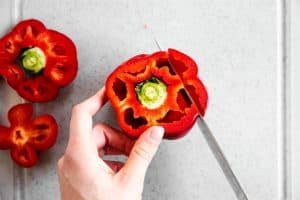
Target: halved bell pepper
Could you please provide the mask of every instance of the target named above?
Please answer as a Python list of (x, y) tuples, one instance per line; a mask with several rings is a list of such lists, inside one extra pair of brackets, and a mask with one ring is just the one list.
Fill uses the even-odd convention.
[(33, 113), (33, 107), (31, 103), (26, 103), (17, 105), (11, 108), (8, 113), (8, 119), (10, 123), (10, 127), (0, 125), (0, 149), (5, 150), (10, 149), (12, 159), (21, 166), (26, 168), (34, 166), (38, 162), (38, 157), (37, 152), (43, 151), (47, 150), (55, 144), (57, 138), (58, 130), (58, 126), (55, 119), (50, 115), (45, 114), (34, 118), (32, 117)]
[(74, 44), (70, 38), (54, 30), (47, 29), (42, 22), (34, 19), (30, 19), (21, 22), (9, 33), (0, 39), (0, 76), (2, 75), (7, 81), (9, 85), (17, 91), (20, 96), (32, 102), (44, 102), (53, 100), (58, 94), (59, 88), (66, 86), (74, 80), (77, 74), (78, 66), (76, 48)]
[(111, 73), (106, 82), (106, 92), (109, 99), (117, 114), (117, 119), (120, 126), (128, 135), (134, 138), (138, 137), (141, 133), (151, 126), (156, 125), (164, 127), (165, 131), (164, 137), (168, 139), (174, 139), (185, 135), (190, 128), (194, 125), (198, 112), (197, 106), (189, 97), (186, 91), (188, 89), (189, 95), (193, 97), (194, 101), (198, 101), (200, 105), (200, 112), (203, 117), (207, 106), (208, 96), (206, 89), (202, 82), (198, 77), (198, 68), (193, 59), (183, 53), (170, 48), (167, 52), (161, 51), (149, 55), (143, 54), (133, 57), (119, 66)]

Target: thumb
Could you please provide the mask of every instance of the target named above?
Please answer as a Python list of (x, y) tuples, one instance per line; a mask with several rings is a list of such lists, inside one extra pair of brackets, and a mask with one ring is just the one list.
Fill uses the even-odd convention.
[(126, 163), (122, 169), (123, 170), (123, 174), (127, 177), (127, 181), (129, 178), (129, 181), (144, 180), (145, 175), (148, 167), (157, 150), (162, 139), (164, 133), (164, 129), (161, 127), (157, 126), (153, 126), (145, 131), (136, 142), (132, 149), (130, 154)]

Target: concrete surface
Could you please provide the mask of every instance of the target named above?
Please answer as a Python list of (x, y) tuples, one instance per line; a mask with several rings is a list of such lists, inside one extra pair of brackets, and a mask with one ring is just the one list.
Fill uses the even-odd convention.
[(291, 145), (291, 172), (290, 176), (291, 178), (291, 193), (292, 199), (300, 199), (300, 190), (299, 192), (300, 184), (300, 171), (299, 173), (300, 165), (300, 133), (299, 135), (300, 129), (300, 125), (299, 121), (300, 117), (300, 94), (299, 89), (300, 85), (300, 81), (299, 77), (300, 73), (300, 55), (299, 57), (300, 49), (300, 25), (299, 21), (300, 17), (300, 1), (294, 0), (291, 5), (292, 10), (291, 15), (291, 42), (290, 46), (291, 52), (291, 84), (291, 128), (291, 139), (290, 137)]
[[(0, 31), (1, 35), (11, 28), (19, 19), (36, 18), (41, 20), (49, 27), (65, 33), (73, 39), (78, 49), (79, 71), (76, 81), (70, 86), (62, 90), (55, 102), (35, 105), (39, 113), (45, 112), (53, 114), (60, 123), (60, 131), (57, 144), (49, 151), (41, 155), (39, 164), (32, 169), (22, 169), (12, 163), (7, 152), (0, 152), (0, 190), (3, 200), (46, 200), (59, 199), (59, 192), (56, 174), (56, 162), (63, 153), (67, 143), (71, 106), (92, 95), (104, 85), (107, 75), (119, 64), (130, 57), (140, 53), (150, 53), (158, 50), (155, 40), (165, 49), (169, 47), (176, 48), (192, 56), (199, 65), (200, 76), (208, 88), (210, 99), (205, 119), (210, 126), (247, 194), (250, 200), (284, 200), (293, 191), (294, 200), (300, 199), (300, 194), (295, 187), (300, 185), (297, 177), (293, 178), (294, 188), (286, 182), (288, 174), (299, 175), (296, 169), (299, 168), (299, 142), (293, 141), (293, 158), (285, 148), (290, 138), (286, 128), (290, 123), (287, 119), (289, 113), (286, 109), (287, 89), (286, 79), (287, 65), (282, 60), (284, 53), (283, 48), (284, 32), (282, 24), (285, 20), (283, 11), (284, 1), (262, 0), (241, 1), (237, 0), (195, 0), (179, 1), (165, 0), (140, 1), (58, 0), (1, 0), (0, 4), (1, 22)], [(185, 138), (173, 141), (164, 141), (147, 174), (143, 199), (148, 200), (192, 200), (196, 199), (213, 200), (231, 200), (236, 198), (199, 130), (195, 126)], [(11, 105), (23, 102), (1, 79), (0, 88), (0, 107), (1, 123), (6, 123), (5, 114)], [(113, 109), (109, 103), (95, 118), (95, 122), (105, 121), (117, 127)], [(297, 136), (299, 113), (292, 113), (294, 125), (291, 133)], [(299, 102), (299, 96), (293, 88), (293, 102)], [(293, 171), (290, 171), (289, 158), (293, 159)]]

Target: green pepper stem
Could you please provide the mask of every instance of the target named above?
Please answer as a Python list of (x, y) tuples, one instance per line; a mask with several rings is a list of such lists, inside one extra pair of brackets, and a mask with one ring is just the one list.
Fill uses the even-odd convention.
[(40, 72), (45, 66), (46, 60), (45, 56), (43, 52), (40, 48), (36, 47), (32, 48), (30, 48), (26, 50), (22, 53), (21, 58), (23, 68), (24, 68), (29, 71), (36, 74)]
[(165, 84), (161, 81), (158, 79), (154, 77), (150, 78), (152, 79), (147, 80), (136, 85), (135, 89), (138, 99), (142, 105), (149, 109), (153, 109), (157, 108), (163, 104), (166, 98), (167, 94), (167, 88)]

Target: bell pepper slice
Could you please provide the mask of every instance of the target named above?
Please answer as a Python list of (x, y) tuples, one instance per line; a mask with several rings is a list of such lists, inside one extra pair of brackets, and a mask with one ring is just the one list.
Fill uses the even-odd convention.
[(22, 81), (24, 74), (23, 70), (16, 65), (14, 64), (8, 64), (4, 67), (1, 67), (1, 63), (0, 66), (0, 75), (2, 75), (6, 78), (7, 82), (12, 88), (16, 89), (17, 87)]
[(205, 109), (207, 105), (208, 98), (207, 94), (206, 89), (202, 82), (197, 76), (198, 72), (198, 68), (197, 65), (193, 59), (185, 54), (174, 49), (169, 49), (168, 54), (169, 52), (169, 60), (170, 64), (174, 67), (176, 71), (182, 80), (184, 84), (184, 86), (188, 91), (192, 98), (198, 106), (200, 112), (202, 116), (205, 114)]
[(24, 104), (19, 104), (11, 108), (8, 113), (8, 118), (10, 123), (10, 127), (6, 127), (0, 124), (0, 149), (10, 149), (12, 159), (18, 164), (23, 167), (33, 167), (37, 163), (38, 159), (37, 153), (43, 151), (47, 150), (52, 147), (55, 143), (57, 138), (58, 130), (58, 126), (55, 119), (50, 115), (45, 114), (37, 117), (33, 117), (33, 106), (29, 102)]
[(57, 96), (58, 92), (58, 88), (51, 84), (49, 80), (42, 76), (41, 76), (34, 79), (28, 78), (23, 80), (21, 84), (18, 85), (18, 89), (17, 90), (20, 95), (21, 96), (26, 99), (33, 102), (46, 102), (53, 99)]
[[(76, 47), (71, 39), (66, 36), (65, 35), (54, 30), (47, 29), (43, 23), (35, 19), (29, 19), (21, 22), (9, 33), (0, 39), (0, 76), (2, 75), (7, 81), (10, 86), (17, 91), (20, 96), (32, 102), (44, 102), (54, 100), (58, 94), (59, 89), (68, 85), (75, 79), (78, 69), (78, 65)], [(33, 81), (34, 85), (29, 90), (25, 90)], [(48, 88), (41, 92), (40, 88)]]
[[(138, 137), (141, 133), (151, 126), (156, 125), (164, 127), (165, 131), (164, 137), (168, 139), (174, 139), (184, 136), (194, 124), (198, 114), (198, 110), (196, 104), (190, 100), (188, 95), (185, 89), (187, 89), (190, 95), (200, 102), (200, 112), (203, 117), (207, 106), (208, 97), (206, 89), (198, 76), (198, 67), (192, 58), (174, 49), (170, 49), (166, 52), (162, 50), (149, 55), (145, 54), (138, 55), (130, 59), (119, 66), (110, 74), (106, 82), (106, 92), (109, 99), (117, 114), (117, 119), (120, 126), (128, 135), (134, 138)], [(173, 71), (173, 67), (176, 70), (177, 74)]]

